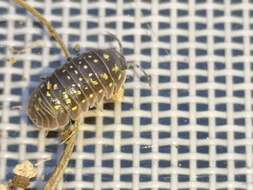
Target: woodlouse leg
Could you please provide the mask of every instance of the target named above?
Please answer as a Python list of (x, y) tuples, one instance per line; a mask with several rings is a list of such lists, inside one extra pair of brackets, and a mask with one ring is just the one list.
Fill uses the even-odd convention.
[(81, 50), (81, 48), (80, 44), (76, 44), (74, 47), (74, 50), (75, 54), (79, 55)]
[(61, 142), (59, 143), (63, 144), (67, 144), (69, 140), (70, 138), (71, 140), (71, 137), (77, 133), (79, 129), (77, 129), (79, 128), (72, 125), (74, 124), (70, 124), (70, 126), (66, 128), (61, 132), (60, 133), (60, 140)]
[(127, 62), (128, 66), (129, 69), (133, 69), (134, 72), (137, 77), (140, 78), (140, 77), (135, 69), (136, 68), (137, 68), (142, 72), (146, 79), (146, 80), (150, 87), (151, 87), (151, 81), (152, 83), (151, 79), (152, 81), (151, 75), (148, 74), (145, 70), (140, 67), (141, 66), (136, 64), (132, 61), (129, 61)]

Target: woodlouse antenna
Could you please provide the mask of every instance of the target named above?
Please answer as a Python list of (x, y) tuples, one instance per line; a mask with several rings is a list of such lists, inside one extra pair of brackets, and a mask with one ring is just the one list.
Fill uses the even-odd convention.
[(151, 87), (151, 79), (152, 79), (150, 75), (142, 68), (138, 65), (136, 64), (132, 61), (128, 61), (127, 64), (129, 69), (133, 69), (133, 70), (138, 77), (137, 73), (134, 68), (136, 67), (137, 68), (143, 73), (150, 87)]
[[(138, 65), (136, 64), (132, 61), (129, 61), (127, 62), (128, 68), (133, 68), (134, 72), (135, 71), (134, 69), (135, 67), (139, 69), (144, 75), (147, 80), (148, 83), (151, 88), (151, 77), (148, 73), (147, 75), (147, 72)], [(121, 41), (113, 34), (109, 32), (107, 32), (107, 35), (111, 37), (113, 39), (117, 41), (119, 46), (120, 52), (122, 55), (123, 53), (123, 47)], [(135, 73), (137, 74), (136, 71)]]
[(123, 53), (123, 47), (121, 41), (116, 37), (117, 36), (109, 32), (107, 32), (107, 35), (111, 37), (112, 39), (116, 40), (119, 46), (120, 53)]
[(48, 78), (45, 76), (40, 76), (40, 80), (43, 81), (44, 81)]

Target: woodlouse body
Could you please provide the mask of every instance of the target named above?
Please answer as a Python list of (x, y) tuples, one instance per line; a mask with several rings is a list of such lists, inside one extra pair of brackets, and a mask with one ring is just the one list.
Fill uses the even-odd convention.
[(68, 124), (70, 120), (78, 120), (82, 115), (85, 112), (91, 107), (104, 100), (104, 98), (108, 99), (112, 98), (112, 95), (117, 93), (125, 81), (127, 64), (125, 59), (122, 54), (112, 47), (111, 49), (94, 49), (70, 59), (61, 68), (57, 69), (34, 90), (29, 100), (27, 112), (30, 119), (34, 122), (36, 126), (50, 130), (62, 128)]

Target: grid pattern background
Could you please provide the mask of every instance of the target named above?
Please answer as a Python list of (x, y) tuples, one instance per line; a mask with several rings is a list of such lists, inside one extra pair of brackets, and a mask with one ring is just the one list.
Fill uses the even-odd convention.
[[(143, 77), (139, 77), (129, 70), (124, 99), (122, 103), (111, 104), (107, 103), (98, 110), (90, 111), (84, 120), (76, 148), (59, 189), (135, 189), (158, 189), (162, 190), (173, 189), (253, 189), (253, 141), (252, 136), (253, 56), (253, 2), (249, 0), (99, 0), (29, 0), (30, 5), (41, 11), (46, 18), (51, 21), (71, 50), (78, 43), (83, 48), (103, 48), (111, 44), (104, 34), (108, 32), (114, 33), (122, 42), (127, 60), (134, 61), (153, 77), (150, 88)], [(64, 63), (63, 53), (35, 18), (19, 7), (15, 5), (14, 1), (0, 0), (0, 136), (0, 182), (6, 181), (11, 178), (13, 167), (22, 160), (38, 161), (52, 156), (51, 160), (40, 165), (40, 177), (32, 185), (38, 189), (42, 188), (63, 149), (53, 132), (47, 137), (30, 123), (24, 113), (9, 108), (13, 105), (25, 104), (31, 90), (38, 85), (40, 76), (45, 76)], [(13, 56), (9, 48), (14, 47), (27, 47), (15, 64), (8, 63), (7, 59)], [(43, 43), (29, 48), (35, 40), (39, 40)]]

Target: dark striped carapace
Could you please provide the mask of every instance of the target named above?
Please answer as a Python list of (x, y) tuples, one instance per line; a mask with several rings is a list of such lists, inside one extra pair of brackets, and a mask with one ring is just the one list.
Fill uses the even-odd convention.
[(36, 126), (50, 130), (62, 128), (68, 124), (70, 120), (77, 120), (81, 118), (83, 113), (96, 104), (104, 100), (104, 98), (108, 99), (112, 98), (112, 95), (117, 93), (125, 81), (127, 64), (124, 56), (112, 47), (111, 49), (94, 49), (70, 59), (60, 68), (55, 70), (51, 75), (41, 82), (39, 86), (34, 90), (29, 100), (28, 107), (28, 115)]

